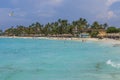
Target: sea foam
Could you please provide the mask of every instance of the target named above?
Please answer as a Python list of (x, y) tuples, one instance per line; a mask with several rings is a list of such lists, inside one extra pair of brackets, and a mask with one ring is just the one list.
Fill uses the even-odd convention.
[(110, 60), (109, 60), (105, 63), (109, 65), (110, 65), (115, 68), (120, 68), (120, 64), (118, 63), (113, 62)]

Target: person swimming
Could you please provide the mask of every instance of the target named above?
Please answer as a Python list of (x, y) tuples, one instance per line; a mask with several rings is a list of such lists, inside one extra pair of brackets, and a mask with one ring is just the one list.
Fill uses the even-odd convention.
[(114, 44), (113, 47), (119, 47), (120, 45), (120, 44)]

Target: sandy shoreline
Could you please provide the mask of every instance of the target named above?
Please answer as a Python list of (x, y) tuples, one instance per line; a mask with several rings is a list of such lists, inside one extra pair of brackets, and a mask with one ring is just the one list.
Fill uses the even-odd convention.
[(109, 39), (107, 38), (102, 39), (94, 38), (65, 38), (61, 37), (63, 38), (59, 37), (24, 37), (10, 36), (0, 36), (0, 38), (17, 38), (30, 39), (44, 39), (57, 40), (67, 40), (80, 41), (84, 42), (89, 41), (95, 42), (99, 42), (105, 44), (103, 43), (108, 44), (113, 44), (114, 45), (119, 44), (120, 46), (120, 40)]

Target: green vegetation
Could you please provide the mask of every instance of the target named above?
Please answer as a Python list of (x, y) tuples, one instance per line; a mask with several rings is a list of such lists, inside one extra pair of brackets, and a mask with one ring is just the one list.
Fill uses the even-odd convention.
[(3, 33), (2, 29), (1, 31), (0, 29), (0, 35), (4, 34)]
[(79, 19), (75, 21), (71, 21), (73, 22), (69, 23), (68, 20), (57, 19), (59, 20), (51, 23), (48, 23), (44, 25), (43, 25), (38, 22), (32, 24), (28, 26), (23, 26), (21, 25), (13, 27), (6, 29), (3, 33), (1, 29), (0, 31), (0, 35), (15, 36), (55, 36), (62, 35), (66, 34), (71, 35), (74, 37), (80, 36), (78, 35), (81, 33), (89, 33), (91, 37), (97, 37), (97, 34), (98, 36), (100, 30), (106, 31), (108, 33), (116, 33), (120, 32), (120, 29), (113, 27), (108, 27), (108, 24), (107, 23), (101, 24), (96, 21), (92, 23), (94, 24), (90, 25), (86, 19), (82, 18)]
[(107, 30), (107, 33), (119, 33), (120, 32), (120, 28), (113, 27), (109, 27)]
[(100, 33), (97, 31), (95, 31), (91, 33), (91, 37), (98, 37), (96, 36)]

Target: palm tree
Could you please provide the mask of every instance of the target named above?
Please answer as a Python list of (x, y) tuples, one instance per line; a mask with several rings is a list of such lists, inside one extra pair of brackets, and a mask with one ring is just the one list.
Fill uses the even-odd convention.
[(91, 28), (94, 29), (99, 29), (99, 25), (100, 26), (98, 22), (96, 21), (92, 24)]
[(77, 29), (77, 33), (80, 34), (78, 33), (84, 32), (84, 31), (87, 27), (88, 24), (86, 19), (82, 18), (78, 19), (80, 20), (74, 21), (72, 23), (75, 29)]
[(108, 25), (109, 24), (105, 23), (103, 25), (103, 29), (107, 29)]
[(67, 32), (65, 31), (67, 26), (68, 22), (67, 20), (63, 20), (59, 19), (58, 21), (58, 25), (59, 29), (58, 27), (59, 31), (59, 34), (63, 34)]
[(0, 36), (4, 33), (2, 32), (4, 31), (0, 30)]
[(36, 34), (38, 34), (42, 33), (42, 25), (38, 22), (36, 22), (34, 27), (35, 29)]
[(55, 23), (51, 23), (51, 29), (52, 29), (51, 33), (56, 35), (58, 32), (58, 22), (53, 22)]

